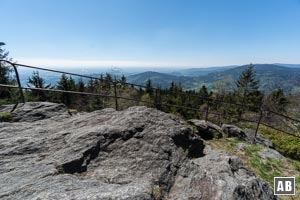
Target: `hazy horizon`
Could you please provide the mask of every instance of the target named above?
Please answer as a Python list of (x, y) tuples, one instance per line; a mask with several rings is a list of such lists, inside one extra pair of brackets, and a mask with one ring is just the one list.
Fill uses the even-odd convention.
[(53, 68), (57, 69), (61, 68), (62, 69), (67, 68), (65, 69), (87, 68), (93, 69), (98, 68), (111, 68), (130, 69), (134, 70), (135, 69), (139, 69), (144, 70), (148, 69), (173, 70), (187, 69), (198, 68), (204, 68), (202, 69), (209, 68), (219, 67), (238, 66), (249, 65), (250, 63), (255, 65), (256, 64), (268, 64), (281, 65), (279, 64), (288, 65), (300, 65), (300, 61), (299, 63), (252, 63), (254, 62), (237, 64), (217, 65), (204, 65), (200, 66), (194, 65), (182, 65), (174, 63), (172, 64), (164, 63), (166, 64), (157, 64), (149, 63), (142, 65), (144, 64), (139, 63), (119, 62), (115, 62), (115, 64), (113, 64), (108, 62), (104, 62), (98, 61), (100, 62), (90, 61), (78, 61), (46, 60), (45, 62), (42, 60), (32, 60), (22, 59), (18, 60), (14, 59), (20, 64), (24, 64), (34, 66), (41, 66)]

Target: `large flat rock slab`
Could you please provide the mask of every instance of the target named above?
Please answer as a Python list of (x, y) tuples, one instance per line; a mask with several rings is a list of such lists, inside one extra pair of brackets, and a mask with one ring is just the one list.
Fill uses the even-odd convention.
[(196, 157), (202, 155), (203, 143), (196, 135), (191, 134), (191, 130), (179, 123), (179, 118), (162, 112), (144, 107), (133, 107), (124, 111), (117, 112), (113, 109), (107, 109), (70, 117), (66, 115), (64, 119), (60, 116), (30, 122), (4, 123), (0, 123), (0, 199), (7, 199), (139, 199), (153, 199), (153, 187), (159, 187), (162, 193), (168, 191), (178, 168), (188, 156), (187, 152)]
[[(61, 105), (47, 104), (39, 105), (35, 103), (22, 108), (20, 107), (14, 111), (16, 116), (21, 116), (18, 122), (9, 123), (5, 122), (0, 123), (0, 199), (15, 199), (19, 200), (34, 199), (126, 199), (158, 199), (162, 197), (173, 197), (170, 199), (188, 199), (190, 191), (196, 194), (204, 194), (212, 182), (207, 179), (197, 179), (191, 182), (193, 174), (202, 176), (205, 170), (211, 167), (209, 177), (217, 177), (221, 173), (216, 162), (227, 163), (223, 169), (231, 170), (228, 163), (230, 156), (224, 155), (219, 157), (214, 153), (204, 152), (204, 142), (186, 126), (180, 118), (154, 109), (143, 107), (133, 107), (119, 112), (112, 109), (105, 109), (98, 111), (70, 116)], [(238, 199), (258, 192), (268, 199), (276, 198), (269, 193), (270, 187), (256, 177), (249, 169), (245, 168), (243, 175), (263, 186), (254, 191), (246, 187), (248, 194), (235, 192), (238, 188), (248, 184), (248, 180), (232, 176), (228, 184), (237, 181), (229, 191), (226, 187), (215, 187), (214, 189), (221, 199), (229, 199), (235, 195)], [(31, 114), (46, 108), (50, 114), (43, 118), (33, 118)], [(201, 195), (193, 199), (209, 199), (213, 195), (207, 196)], [(183, 185), (191, 189), (177, 190)], [(217, 156), (217, 161), (212, 160), (213, 155)], [(187, 193), (181, 197), (180, 193)]]

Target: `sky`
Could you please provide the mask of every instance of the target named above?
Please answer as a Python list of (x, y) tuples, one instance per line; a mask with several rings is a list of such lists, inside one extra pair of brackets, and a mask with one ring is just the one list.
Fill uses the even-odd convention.
[(234, 65), (253, 63), (300, 63), (300, 0), (25, 0), (0, 0), (1, 20), (0, 42), (6, 42), (5, 48), (10, 51), (10, 56), (20, 63), (29, 65), (74, 67), (85, 66), (147, 67), (200, 67)]

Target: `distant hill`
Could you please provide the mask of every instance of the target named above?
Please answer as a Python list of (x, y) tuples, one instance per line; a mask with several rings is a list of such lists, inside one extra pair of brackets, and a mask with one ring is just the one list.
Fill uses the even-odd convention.
[(237, 67), (236, 65), (231, 65), (233, 66), (223, 66), (215, 67), (197, 68), (191, 68), (178, 70), (171, 73), (172, 75), (179, 76), (189, 76), (194, 77), (206, 75), (212, 72), (222, 71), (226, 71), (225, 70)]
[(146, 71), (148, 72), (145, 72), (133, 75), (127, 77), (127, 81), (131, 83), (133, 83), (141, 85), (145, 85), (148, 79), (151, 79), (153, 86), (160, 86), (163, 88), (169, 87), (172, 82), (176, 83), (177, 84), (181, 83), (185, 83), (185, 86), (188, 86), (188, 83), (192, 83), (194, 78), (195, 79), (194, 81), (197, 81), (197, 79), (192, 77), (181, 76), (177, 76), (169, 74), (156, 72), (150, 71)]
[[(290, 68), (272, 64), (254, 64), (254, 70), (256, 73), (257, 77), (260, 82), (260, 89), (264, 91), (268, 92), (277, 88), (277, 87), (281, 87), (287, 92), (297, 92), (300, 88), (300, 68)], [(247, 65), (242, 66), (231, 69), (221, 72), (215, 72), (211, 73), (206, 76), (202, 77), (204, 82), (210, 83), (215, 81), (220, 80), (227, 76), (232, 76), (233, 80), (237, 80), (242, 72), (244, 70), (249, 66)]]
[[(242, 72), (244, 70), (249, 66), (247, 65), (231, 68), (223, 70), (217, 69), (217, 71), (210, 72), (204, 75), (194, 76), (176, 76), (172, 74), (168, 74), (155, 72), (146, 72), (129, 76), (127, 78), (128, 81), (133, 83), (140, 84), (144, 85), (148, 79), (152, 80), (154, 86), (160, 85), (163, 87), (168, 87), (172, 81), (177, 84), (181, 83), (182, 86), (186, 89), (199, 89), (201, 85), (205, 84), (211, 89), (215, 81), (222, 80), (227, 76), (231, 76), (233, 78), (233, 82), (237, 80)], [(300, 68), (293, 68), (285, 67), (273, 64), (255, 64), (254, 67), (257, 77), (260, 82), (260, 89), (266, 92), (270, 92), (278, 87), (282, 87), (285, 92), (292, 93), (300, 92)]]
[(274, 65), (277, 65), (291, 68), (300, 68), (300, 64), (288, 64), (287, 64), (278, 63)]

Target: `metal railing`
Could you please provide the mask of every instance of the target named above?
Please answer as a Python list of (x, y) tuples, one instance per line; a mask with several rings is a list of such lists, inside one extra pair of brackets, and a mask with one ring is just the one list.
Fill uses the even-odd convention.
[(241, 116), (236, 119), (239, 121), (243, 121), (250, 122), (256, 124), (255, 133), (253, 140), (255, 142), (260, 125), (263, 125), (286, 134), (296, 137), (300, 137), (300, 136), (282, 129), (276, 127), (266, 123), (262, 121), (264, 117), (263, 113), (267, 111), (281, 118), (290, 120), (294, 122), (300, 123), (300, 120), (295, 119), (289, 116), (269, 110), (264, 109), (260, 107), (255, 107), (251, 105), (246, 105), (238, 103), (216, 99), (211, 97), (196, 95), (198, 94), (188, 94), (187, 92), (175, 91), (168, 91), (168, 94), (184, 95), (190, 97), (194, 97), (199, 98), (206, 102), (206, 107), (204, 111), (198, 108), (181, 105), (172, 104), (159, 102), (158, 100), (161, 95), (164, 91), (160, 88), (155, 87), (151, 87), (155, 94), (154, 98), (154, 102), (150, 101), (144, 101), (139, 99), (135, 99), (121, 96), (118, 96), (117, 91), (118, 89), (117, 84), (124, 84), (128, 86), (136, 87), (146, 89), (146, 86), (132, 83), (124, 82), (119, 81), (121, 80), (111, 80), (110, 85), (114, 86), (113, 87), (113, 95), (105, 93), (83, 92), (65, 90), (53, 89), (42, 88), (26, 87), (22, 86), (17, 68), (20, 67), (28, 68), (69, 75), (83, 78), (87, 78), (93, 80), (99, 80), (103, 81), (103, 79), (91, 76), (67, 72), (63, 71), (44, 68), (14, 63), (4, 60), (0, 60), (0, 64), (3, 62), (12, 66), (14, 70), (16, 77), (18, 86), (12, 85), (0, 84), (0, 87), (5, 88), (15, 88), (19, 91), (22, 102), (25, 103), (25, 98), (23, 90), (31, 90), (64, 93), (77, 94), (95, 96), (101, 97), (114, 98), (115, 109), (119, 111), (119, 103), (118, 99), (121, 99), (129, 101), (139, 102), (154, 106), (159, 109), (163, 107), (174, 108), (178, 108), (183, 109), (192, 110), (198, 113), (205, 113), (205, 120), (208, 121), (210, 114), (215, 115), (220, 119), (220, 115), (224, 118), (236, 118), (227, 114), (211, 111), (210, 108), (213, 104), (217, 105), (221, 105), (228, 104), (234, 106), (251, 109), (256, 111), (255, 113), (259, 115), (257, 120), (242, 118)]

